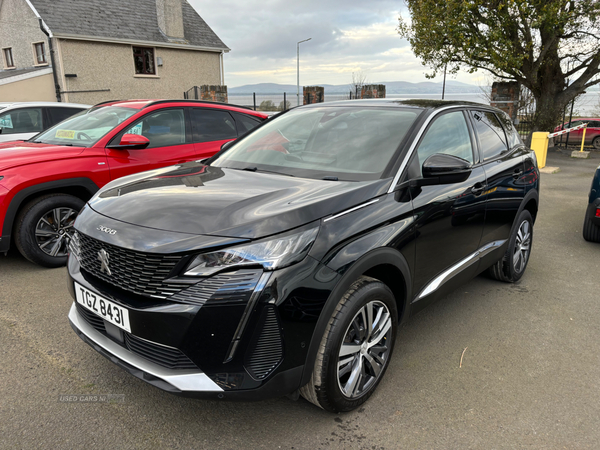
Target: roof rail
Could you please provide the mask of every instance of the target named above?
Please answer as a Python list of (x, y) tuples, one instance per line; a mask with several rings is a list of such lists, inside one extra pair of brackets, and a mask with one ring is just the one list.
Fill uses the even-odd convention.
[(151, 102), (145, 105), (142, 109), (144, 109), (153, 105), (160, 104), (160, 103), (177, 102), (202, 103), (232, 106), (235, 107), (249, 110), (254, 111), (252, 108), (245, 106), (228, 103), (202, 100), (194, 99), (162, 99), (164, 100), (159, 100)]
[(101, 102), (94, 105), (92, 106), (95, 107), (100, 106), (105, 104), (110, 103), (121, 101), (122, 100), (110, 100), (102, 102)]

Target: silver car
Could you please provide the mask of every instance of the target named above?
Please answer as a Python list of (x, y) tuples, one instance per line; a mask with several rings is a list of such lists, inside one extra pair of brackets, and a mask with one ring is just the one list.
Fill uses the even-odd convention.
[(90, 105), (71, 103), (45, 102), (4, 102), (0, 104), (0, 143), (9, 141), (20, 140), (26, 140), (75, 114), (91, 107)]

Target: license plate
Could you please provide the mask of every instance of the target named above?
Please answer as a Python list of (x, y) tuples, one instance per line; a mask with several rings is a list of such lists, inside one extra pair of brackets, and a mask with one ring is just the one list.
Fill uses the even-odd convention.
[(76, 283), (75, 284), (76, 298), (77, 302), (87, 309), (93, 312), (105, 320), (126, 331), (131, 332), (128, 313), (128, 310), (106, 299)]

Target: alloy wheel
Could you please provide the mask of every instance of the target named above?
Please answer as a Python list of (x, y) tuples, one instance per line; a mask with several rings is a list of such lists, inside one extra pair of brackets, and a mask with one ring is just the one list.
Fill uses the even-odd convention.
[(524, 220), (520, 225), (517, 234), (515, 246), (513, 253), (513, 265), (515, 272), (519, 273), (523, 271), (527, 263), (530, 251), (531, 243), (530, 221)]
[(36, 225), (35, 232), (36, 243), (41, 250), (50, 256), (57, 257), (63, 257), (67, 255), (69, 237), (78, 211), (67, 207), (59, 207), (46, 212), (39, 220)]
[(338, 385), (344, 396), (354, 399), (359, 397), (370, 390), (376, 383), (388, 361), (391, 348), (392, 326), (392, 318), (388, 307), (381, 301), (375, 300), (368, 303), (360, 309), (351, 322), (345, 334), (339, 353), (337, 368)]

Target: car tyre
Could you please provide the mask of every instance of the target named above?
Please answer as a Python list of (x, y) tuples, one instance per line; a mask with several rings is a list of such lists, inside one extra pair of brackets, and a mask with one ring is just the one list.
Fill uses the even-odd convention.
[(353, 410), (365, 402), (373, 393), (384, 375), (391, 357), (396, 336), (398, 317), (396, 301), (390, 289), (384, 283), (369, 277), (363, 276), (354, 282), (338, 303), (328, 323), (319, 348), (313, 372), (309, 383), (300, 389), (300, 393), (305, 399), (326, 410), (333, 412), (345, 412)]
[(600, 242), (600, 229), (592, 220), (591, 212), (589, 209), (585, 216), (583, 228), (583, 236), (586, 241), (592, 242), (596, 242), (596, 243)]
[(85, 204), (80, 198), (65, 194), (49, 194), (32, 200), (24, 206), (17, 217), (14, 233), (16, 246), (22, 255), (31, 262), (46, 267), (53, 268), (65, 265), (67, 260), (67, 250), (69, 234), (76, 217)]
[(597, 136), (599, 137), (594, 138), (592, 142), (593, 147), (597, 150), (600, 150), (600, 136)]
[(533, 233), (533, 220), (529, 210), (523, 210), (518, 216), (515, 227), (509, 240), (507, 251), (499, 261), (489, 268), (489, 273), (494, 279), (505, 282), (516, 282), (522, 277), (526, 269), (532, 249)]

